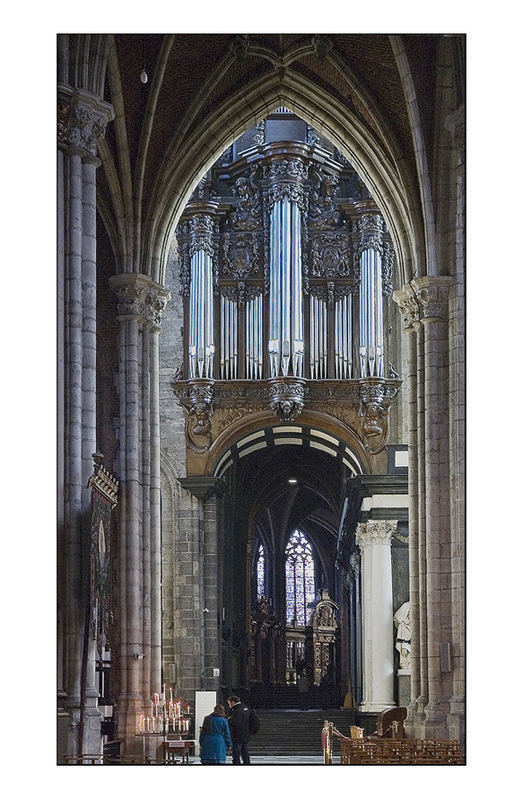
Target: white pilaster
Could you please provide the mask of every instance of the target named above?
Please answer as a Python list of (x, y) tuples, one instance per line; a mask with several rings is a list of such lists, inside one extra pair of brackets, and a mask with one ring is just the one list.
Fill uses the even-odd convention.
[(359, 711), (375, 713), (395, 705), (393, 685), (394, 674), (393, 663), (393, 621), (391, 539), (397, 525), (397, 521), (370, 521), (358, 524), (356, 535), (356, 541), (361, 550), (362, 564), (362, 624), (363, 654), (363, 701)]

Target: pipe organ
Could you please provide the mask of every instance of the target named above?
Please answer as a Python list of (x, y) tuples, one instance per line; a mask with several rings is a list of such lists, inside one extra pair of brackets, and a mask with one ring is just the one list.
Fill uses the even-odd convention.
[(320, 147), (289, 142), (285, 148), (272, 145), (257, 148), (258, 160), (239, 159), (235, 166), (240, 173), (234, 181), (234, 202), (197, 200), (189, 205), (177, 232), (182, 254), (182, 284), (189, 295), (186, 352), (186, 377), (222, 380), (273, 378), (279, 376), (296, 376), (313, 380), (385, 377), (384, 306), (392, 292), (392, 245), (383, 220), (371, 200), (337, 202), (335, 197), (341, 165), (323, 154), (321, 164), (317, 162)]
[[(365, 418), (364, 435), (376, 435), (385, 428), (375, 415), (383, 416), (399, 385), (387, 387), (387, 311), (392, 293), (393, 246), (383, 218), (354, 171), (343, 157), (322, 148), (317, 142), (291, 141), (258, 143), (229, 161), (220, 160), (197, 188), (177, 227), (181, 290), (184, 300), (184, 362), (178, 374), (192, 385), (183, 390), (200, 450), (207, 449), (211, 426), (209, 421), (220, 382), (227, 382), (229, 396), (234, 383), (266, 381), (269, 407), (282, 419), (289, 422), (303, 409), (306, 396), (319, 398), (325, 381), (355, 382), (351, 401)], [(379, 383), (369, 388), (368, 381)]]

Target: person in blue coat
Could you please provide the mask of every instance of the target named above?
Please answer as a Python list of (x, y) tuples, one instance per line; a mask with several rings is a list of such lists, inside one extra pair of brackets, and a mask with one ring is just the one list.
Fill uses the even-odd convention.
[(200, 757), (202, 764), (225, 764), (226, 760), (226, 749), (232, 747), (232, 742), (228, 723), (223, 705), (219, 704), (215, 706), (213, 713), (205, 717), (202, 726), (199, 738), (199, 743), (201, 748)]

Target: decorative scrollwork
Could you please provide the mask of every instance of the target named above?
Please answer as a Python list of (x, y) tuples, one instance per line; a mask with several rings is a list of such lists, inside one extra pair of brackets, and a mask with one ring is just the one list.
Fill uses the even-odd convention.
[(309, 209), (308, 218), (310, 228), (316, 230), (332, 230), (338, 228), (341, 223), (342, 217), (341, 213), (336, 207), (334, 199), (338, 183), (337, 177), (332, 175), (326, 175), (320, 179), (312, 189), (309, 201)]
[(189, 446), (196, 452), (204, 452), (208, 450), (211, 444), (212, 439), (211, 424), (211, 418), (214, 412), (213, 405), (214, 392), (213, 391), (213, 380), (192, 380), (189, 385), (189, 399), (190, 405), (187, 417), (187, 437), (189, 441)]
[(196, 214), (189, 221), (190, 242), (189, 243), (189, 258), (199, 251), (203, 251), (212, 256), (214, 255), (213, 238), (213, 221), (211, 216), (207, 214)]
[(254, 230), (261, 227), (262, 215), (262, 203), (258, 185), (256, 181), (257, 170), (254, 166), (251, 170), (249, 177), (243, 176), (237, 179), (234, 187), (234, 191), (236, 198), (236, 207), (230, 218), (230, 225), (234, 228), (244, 230)]
[(384, 221), (382, 217), (379, 213), (365, 213), (357, 220), (356, 229), (357, 234), (354, 255), (354, 263), (359, 262), (360, 257), (363, 252), (368, 249), (372, 249), (380, 252), (383, 256), (383, 238), (386, 230)]
[(369, 453), (374, 455), (382, 451), (385, 445), (388, 433), (388, 413), (391, 402), (398, 390), (397, 386), (385, 385), (381, 382), (362, 382), (360, 386), (360, 403), (359, 416), (363, 418), (362, 433), (365, 446)]
[(345, 277), (350, 274), (351, 266), (351, 242), (350, 237), (347, 233), (333, 232), (329, 232), (313, 237), (311, 247), (311, 266), (312, 276), (317, 277)]
[(275, 378), (269, 382), (269, 406), (275, 415), (285, 422), (291, 422), (300, 414), (304, 407), (305, 389), (305, 381), (295, 378), (291, 379), (281, 378)]
[(258, 237), (255, 233), (249, 232), (233, 232), (227, 231), (224, 236), (223, 253), (223, 263), (222, 268), (223, 274), (231, 277), (232, 279), (243, 280), (258, 270), (260, 259), (260, 245)]

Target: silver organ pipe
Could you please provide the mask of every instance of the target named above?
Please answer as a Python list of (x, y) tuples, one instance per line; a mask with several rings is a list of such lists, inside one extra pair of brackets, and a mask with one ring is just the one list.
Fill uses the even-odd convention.
[(341, 352), (341, 341), (342, 339), (340, 331), (340, 320), (339, 301), (337, 301), (334, 310), (334, 378), (340, 378), (342, 373), (341, 366), (342, 353)]
[(315, 313), (316, 307), (315, 300), (316, 300), (315, 296), (311, 294), (310, 296), (309, 335), (310, 344), (309, 353), (310, 353), (309, 358), (310, 373), (311, 379), (315, 379), (317, 377), (316, 372), (316, 353), (315, 348), (316, 344), (315, 331)]
[(352, 377), (352, 308), (350, 295), (345, 295), (336, 302), (335, 314), (336, 346), (336, 378), (341, 379), (348, 379)]
[(360, 267), (361, 280), (360, 297), (360, 322), (359, 337), (360, 343), (359, 347), (360, 363), (360, 377), (367, 377), (368, 373), (367, 369), (368, 363), (368, 329), (367, 325), (368, 307), (368, 297), (369, 293), (368, 286), (367, 255), (368, 251), (364, 251), (361, 256)]
[(212, 377), (214, 372), (214, 351), (215, 353), (214, 340), (213, 311), (213, 298), (212, 259), (209, 253), (205, 253), (202, 266), (204, 275), (205, 295), (205, 355), (206, 373), (207, 377)]
[(246, 374), (248, 379), (258, 379), (262, 377), (262, 365), (263, 361), (262, 350), (262, 295), (260, 294), (247, 302), (246, 307)]
[(352, 295), (350, 294), (344, 297), (346, 311), (347, 327), (346, 352), (347, 374), (346, 378), (352, 378), (352, 355), (353, 347), (352, 332), (353, 328), (352, 309)]
[(256, 299), (258, 311), (257, 314), (257, 346), (256, 350), (257, 354), (257, 361), (258, 377), (262, 378), (263, 366), (263, 320), (262, 316), (263, 310), (263, 306), (262, 295), (260, 294)]
[(276, 202), (271, 211), (270, 234), (270, 303), (269, 326), (269, 343), (270, 373), (271, 377), (279, 375), (279, 349), (280, 343), (279, 339), (280, 321), (279, 317), (280, 301), (280, 288), (279, 273), (280, 251), (280, 237), (279, 233), (280, 225), (280, 203)]
[(205, 327), (204, 282), (204, 277), (202, 263), (203, 252), (199, 251), (195, 254), (197, 263), (197, 295), (199, 299), (197, 306), (197, 377), (203, 377), (205, 365), (205, 342), (204, 335)]
[(221, 298), (221, 361), (221, 378), (227, 380), (237, 378), (238, 345), (237, 338), (237, 302), (223, 296)]
[(281, 373), (285, 376), (290, 372), (298, 377), (303, 375), (304, 334), (303, 327), (302, 272), (301, 229), (301, 212), (296, 203), (285, 197), (275, 203), (271, 212), (270, 288), (269, 347), (271, 378)]
[(302, 273), (301, 222), (301, 210), (294, 201), (291, 205), (292, 229), (292, 261), (291, 265), (292, 273), (292, 335), (293, 357), (293, 370), (295, 376), (303, 376), (304, 341), (303, 316)]
[[(312, 294), (310, 296), (310, 317), (309, 326), (310, 348), (309, 362), (311, 379), (322, 379), (327, 378), (328, 350), (327, 317), (327, 306), (325, 301)], [(339, 331), (335, 328), (335, 355), (337, 355), (337, 343), (339, 336)]]
[(191, 284), (189, 306), (189, 377), (213, 377), (214, 349), (212, 265), (212, 257), (203, 250), (198, 250), (191, 258)]
[(328, 352), (327, 329), (327, 304), (321, 300), (322, 316), (322, 330), (323, 352), (323, 356), (322, 377), (325, 378), (327, 377), (327, 364)]
[(230, 301), (231, 307), (231, 328), (232, 332), (231, 353), (231, 378), (234, 379), (237, 377), (238, 351), (238, 326), (237, 305), (235, 301)]
[(383, 297), (382, 274), (382, 261), (380, 252), (376, 252), (375, 263), (375, 272), (376, 302), (375, 306), (376, 312), (376, 375), (379, 377), (384, 377), (384, 337), (383, 314)]
[(284, 376), (288, 375), (291, 356), (291, 242), (290, 215), (290, 200), (285, 196), (281, 202), (281, 220), (280, 233), (282, 245), (281, 252), (280, 271), (282, 288), (281, 301), (281, 316), (282, 320), (281, 337), (282, 372)]
[(225, 317), (225, 299), (223, 295), (220, 295), (220, 375), (221, 379), (225, 379), (225, 327), (224, 323)]
[(361, 254), (361, 284), (360, 307), (360, 367), (361, 377), (384, 377), (383, 315), (383, 299), (381, 265), (381, 255), (378, 250), (368, 249)]
[(368, 250), (367, 257), (369, 262), (368, 271), (369, 286), (368, 311), (368, 321), (369, 325), (368, 340), (368, 372), (369, 376), (375, 376), (376, 360), (376, 321), (374, 312), (376, 299), (375, 294), (376, 290), (374, 276), (374, 265), (376, 253), (374, 250)]
[(189, 300), (189, 338), (188, 343), (189, 365), (189, 376), (193, 379), (196, 375), (196, 306), (197, 298), (196, 287), (197, 283), (196, 278), (196, 261), (194, 255), (191, 260), (191, 286)]

